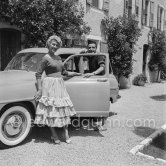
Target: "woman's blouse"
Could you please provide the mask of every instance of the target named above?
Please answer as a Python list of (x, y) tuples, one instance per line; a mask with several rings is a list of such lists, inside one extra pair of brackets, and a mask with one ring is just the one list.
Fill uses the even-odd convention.
[(42, 74), (45, 70), (46, 75), (54, 73), (61, 72), (62, 75), (67, 75), (68, 73), (65, 69), (60, 56), (58, 56), (52, 57), (47, 54), (42, 58), (42, 59), (41, 63), (40, 63), (38, 68), (36, 74), (35, 74), (37, 79), (40, 79), (42, 75)]

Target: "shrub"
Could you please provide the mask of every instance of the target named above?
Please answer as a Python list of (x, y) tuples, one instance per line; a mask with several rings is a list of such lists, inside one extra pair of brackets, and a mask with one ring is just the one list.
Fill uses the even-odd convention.
[(147, 77), (146, 76), (142, 74), (138, 74), (133, 80), (133, 84), (139, 86), (144, 86), (145, 82), (147, 81)]

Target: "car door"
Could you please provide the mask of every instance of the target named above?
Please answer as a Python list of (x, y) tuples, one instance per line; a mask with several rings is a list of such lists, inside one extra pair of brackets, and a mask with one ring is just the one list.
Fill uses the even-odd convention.
[(80, 72), (83, 74), (80, 76), (68, 77), (64, 77), (65, 83), (69, 94), (75, 108), (77, 112), (77, 115), (83, 117), (105, 117), (109, 115), (109, 111), (110, 101), (109, 103), (110, 94), (109, 90), (108, 69), (109, 69), (107, 65), (108, 61), (107, 56), (105, 59), (105, 64), (106, 62), (105, 69), (105, 73), (102, 75), (97, 75), (86, 78), (85, 76), (89, 69), (90, 68), (88, 58), (89, 57), (97, 56), (97, 54), (92, 54), (94, 55), (88, 54), (80, 54), (78, 55), (73, 55), (66, 59), (64, 63), (66, 70), (71, 71)]

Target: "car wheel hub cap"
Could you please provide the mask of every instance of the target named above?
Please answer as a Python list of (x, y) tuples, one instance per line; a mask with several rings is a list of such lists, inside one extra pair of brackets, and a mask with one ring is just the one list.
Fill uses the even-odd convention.
[(6, 121), (5, 126), (4, 124), (4, 129), (6, 133), (6, 135), (11, 136), (17, 135), (21, 130), (22, 128), (23, 120), (21, 116), (19, 115), (15, 115), (17, 114), (13, 115), (7, 118)]

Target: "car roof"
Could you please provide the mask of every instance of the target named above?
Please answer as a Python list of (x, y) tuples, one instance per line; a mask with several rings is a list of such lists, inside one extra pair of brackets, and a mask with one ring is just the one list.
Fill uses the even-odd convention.
[[(65, 48), (61, 47), (63, 48), (59, 48), (57, 52), (59, 54), (77, 54), (82, 53), (80, 52), (87, 50), (84, 48)], [(26, 48), (28, 49), (24, 49), (19, 52), (18, 53), (18, 54), (23, 53), (43, 53), (47, 54), (48, 53), (48, 49), (46, 48)]]

